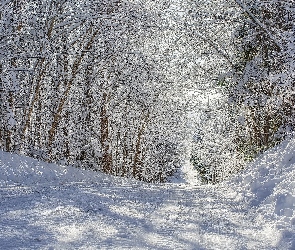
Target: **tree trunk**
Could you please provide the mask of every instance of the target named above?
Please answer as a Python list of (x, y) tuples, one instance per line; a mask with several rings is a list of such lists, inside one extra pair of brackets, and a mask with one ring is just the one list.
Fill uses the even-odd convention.
[(113, 165), (112, 154), (110, 145), (109, 126), (109, 119), (107, 111), (108, 94), (107, 93), (103, 93), (100, 111), (100, 126), (101, 140), (100, 138), (101, 143), (102, 153), (101, 162), (101, 166), (104, 172), (107, 173), (111, 173), (113, 169)]
[(141, 126), (137, 134), (137, 136), (135, 146), (135, 151), (133, 164), (132, 168), (133, 172), (133, 177), (140, 177), (138, 176), (139, 174), (138, 167), (140, 163), (141, 147), (141, 142), (143, 134), (144, 134), (145, 128), (147, 124), (149, 117), (149, 111), (144, 118), (142, 122)]

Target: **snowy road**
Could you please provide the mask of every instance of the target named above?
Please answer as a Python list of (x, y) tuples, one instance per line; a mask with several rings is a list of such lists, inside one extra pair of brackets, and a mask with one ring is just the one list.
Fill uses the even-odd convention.
[(185, 185), (169, 184), (159, 186), (143, 184), (138, 182), (122, 183), (116, 183), (115, 188), (112, 180), (96, 184), (82, 183), (69, 183), (62, 185), (8, 186), (0, 189), (1, 206), (0, 211), (0, 239), (1, 249), (274, 249), (278, 239), (274, 238), (273, 232), (266, 230), (265, 225), (259, 226), (252, 215), (244, 209), (241, 201), (235, 201), (235, 194), (232, 198), (223, 196), (224, 190), (219, 191), (210, 187), (190, 187)]
[[(120, 249), (230, 249), (251, 249), (255, 250), (288, 249), (295, 249), (295, 156), (295, 140), (283, 144), (275, 149), (267, 153), (244, 173), (226, 183), (213, 186), (199, 185), (177, 179), (181, 183), (149, 184), (129, 179), (109, 176), (101, 173), (41, 162), (30, 158), (0, 151), (0, 250), (13, 249)], [(193, 179), (195, 173), (191, 172), (190, 178)], [(275, 169), (279, 174), (274, 174)]]

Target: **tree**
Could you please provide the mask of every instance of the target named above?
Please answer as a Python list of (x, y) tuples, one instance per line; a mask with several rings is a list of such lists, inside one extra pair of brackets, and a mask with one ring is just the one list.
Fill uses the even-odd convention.
[[(155, 144), (161, 144), (163, 140), (167, 140), (167, 135), (157, 136), (169, 128), (169, 119), (164, 116), (166, 104), (163, 108), (163, 100), (158, 100), (160, 93), (167, 93), (163, 89), (165, 78), (159, 71), (154, 52), (144, 50), (161, 27), (156, 13), (149, 12), (143, 4), (134, 4), (123, 1), (112, 0), (96, 1), (45, 1), (22, 1), (21, 11), (14, 14), (14, 30), (8, 31), (1, 48), (5, 57), (1, 58), (2, 74), (0, 79), (7, 79), (1, 104), (6, 110), (1, 116), (1, 147), (9, 151), (15, 151), (48, 161), (75, 165), (122, 176), (126, 176), (148, 181), (164, 181), (173, 168), (167, 159), (159, 168), (150, 166), (148, 159), (163, 157), (166, 153), (165, 146), (161, 146), (161, 154), (154, 152), (148, 138)], [(6, 14), (1, 16), (1, 29), (4, 30), (10, 17), (10, 10), (14, 5), (7, 1), (2, 4)], [(11, 95), (8, 89), (11, 84), (19, 93)], [(22, 100), (23, 106), (15, 112), (15, 104)], [(8, 55), (13, 63), (12, 67), (8, 67), (10, 61), (5, 61)], [(165, 128), (157, 123), (166, 120)], [(174, 158), (170, 149), (168, 158)], [(17, 20), (22, 20), (20, 25)]]
[(290, 73), (293, 67), (294, 50), (290, 48), (293, 39), (290, 32), (295, 28), (292, 22), (294, 15), (294, 8), (292, 8), (291, 3), (279, 1), (245, 1), (247, 2), (236, 1), (243, 11), (243, 23), (236, 29), (235, 36), (236, 49), (235, 80), (236, 84), (232, 87), (231, 101), (241, 107), (242, 114), (240, 118), (243, 122), (240, 127), (241, 135), (239, 138), (239, 146), (242, 151), (251, 158), (285, 138), (287, 133), (293, 130), (294, 112), (293, 106), (294, 102), (294, 80)]

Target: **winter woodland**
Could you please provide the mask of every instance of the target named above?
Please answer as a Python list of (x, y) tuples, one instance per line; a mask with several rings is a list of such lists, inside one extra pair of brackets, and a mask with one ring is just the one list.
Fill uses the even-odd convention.
[(160, 249), (201, 249), (254, 249), (295, 249), (295, 79), (295, 0), (60, 0), (0, 0), (0, 249)]
[(148, 182), (166, 182), (186, 160), (190, 160), (203, 183), (217, 183), (238, 172), (259, 154), (285, 139), (294, 130), (294, 23), (295, 7), (293, 1), (265, 0), (254, 1), (250, 0), (178, 1), (102, 0), (56, 1), (42, 0), (36, 1), (0, 0), (0, 146), (3, 150), (29, 156), (43, 161), (76, 166), (118, 176), (129, 177)]

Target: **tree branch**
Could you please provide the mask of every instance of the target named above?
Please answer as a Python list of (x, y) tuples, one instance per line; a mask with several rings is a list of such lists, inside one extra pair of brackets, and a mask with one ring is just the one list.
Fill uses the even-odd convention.
[(256, 16), (252, 13), (251, 12), (240, 0), (235, 0), (235, 1), (239, 7), (245, 11), (254, 23), (255, 22), (261, 29), (272, 41), (280, 50), (283, 50), (281, 45), (267, 28)]

